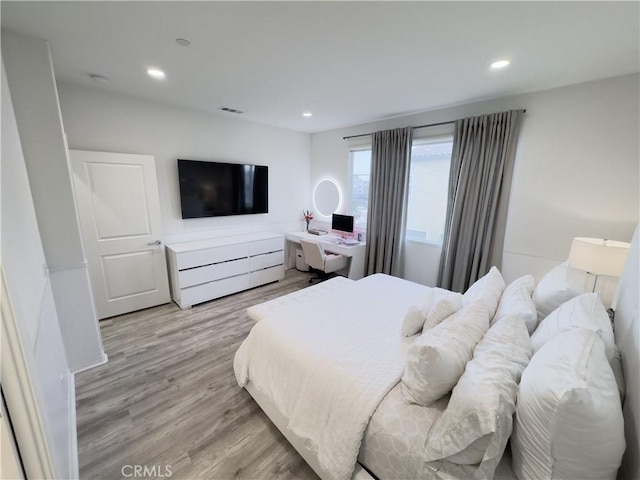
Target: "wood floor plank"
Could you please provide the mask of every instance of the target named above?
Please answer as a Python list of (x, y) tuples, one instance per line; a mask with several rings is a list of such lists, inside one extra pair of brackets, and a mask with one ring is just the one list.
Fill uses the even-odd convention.
[(80, 474), (81, 479), (122, 479), (124, 465), (143, 465), (161, 472), (169, 465), (172, 479), (244, 480), (267, 479), (317, 479), (316, 475), (270, 421), (246, 391), (237, 385), (233, 370), (233, 358), (237, 349), (255, 323), (245, 314), (248, 307), (308, 286), (308, 274), (288, 269), (285, 280), (181, 310), (174, 303), (108, 319), (99, 323), (109, 363), (76, 375), (77, 414)]

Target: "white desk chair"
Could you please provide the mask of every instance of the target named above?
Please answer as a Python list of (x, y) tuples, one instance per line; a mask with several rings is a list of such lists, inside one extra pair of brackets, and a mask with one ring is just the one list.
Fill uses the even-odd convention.
[[(346, 256), (325, 253), (323, 249), (319, 243), (300, 240), (306, 263), (311, 267), (324, 273), (327, 274), (346, 268), (348, 260)], [(313, 279), (310, 279), (308, 283), (312, 283)]]

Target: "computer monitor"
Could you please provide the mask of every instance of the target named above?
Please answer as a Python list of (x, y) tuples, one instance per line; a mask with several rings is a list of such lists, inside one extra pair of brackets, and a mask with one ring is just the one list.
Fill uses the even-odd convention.
[(354, 216), (348, 215), (332, 214), (332, 230), (338, 233), (348, 234), (352, 234), (354, 230)]

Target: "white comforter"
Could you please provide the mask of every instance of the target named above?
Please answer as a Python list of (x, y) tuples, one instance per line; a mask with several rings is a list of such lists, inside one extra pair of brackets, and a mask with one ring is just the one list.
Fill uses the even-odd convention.
[(341, 480), (350, 478), (356, 461), (362, 438), (370, 417), (386, 394), (401, 378), (405, 364), (406, 339), (401, 334), (402, 321), (407, 309), (427, 292), (428, 288), (400, 279), (384, 275), (373, 275), (351, 284), (327, 297), (323, 296), (311, 299), (307, 305), (298, 304), (284, 310), (280, 315), (264, 319), (256, 324), (237, 352), (234, 361), (235, 376), (241, 387), (249, 381), (268, 397), (289, 421), (288, 429), (305, 440), (306, 447), (316, 454), (321, 467), (329, 478)]

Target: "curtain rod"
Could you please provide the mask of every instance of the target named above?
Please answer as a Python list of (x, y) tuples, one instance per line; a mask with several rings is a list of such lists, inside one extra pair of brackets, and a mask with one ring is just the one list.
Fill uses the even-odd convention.
[[(455, 119), (454, 121), (449, 121), (422, 125), (411, 127), (413, 129), (417, 129), (422, 128), (439, 126), (451, 124), (455, 123)], [(369, 133), (362, 134), (347, 136), (343, 137), (343, 140), (354, 138), (362, 137), (371, 135), (376, 132), (371, 132)], [(523, 113), (526, 113), (526, 110), (523, 110)]]

